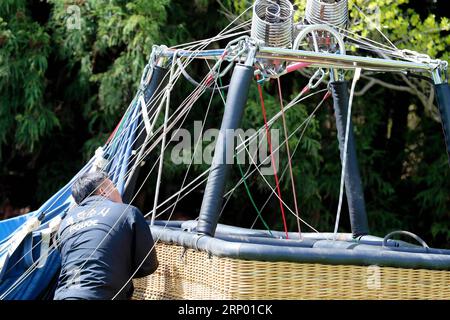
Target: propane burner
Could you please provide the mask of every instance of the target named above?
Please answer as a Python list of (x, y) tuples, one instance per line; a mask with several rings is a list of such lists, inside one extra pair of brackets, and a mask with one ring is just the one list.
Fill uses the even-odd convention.
[(264, 46), (272, 47), (289, 48), (292, 46), (293, 30), (293, 6), (289, 1), (285, 0), (272, 1), (268, 0), (257, 0), (254, 5), (253, 10), (253, 14), (251, 34), (253, 38), (255, 38), (262, 42)]
[(309, 24), (326, 24), (330, 25), (334, 27), (345, 29), (348, 23), (348, 0), (307, 0), (305, 16), (306, 20)]

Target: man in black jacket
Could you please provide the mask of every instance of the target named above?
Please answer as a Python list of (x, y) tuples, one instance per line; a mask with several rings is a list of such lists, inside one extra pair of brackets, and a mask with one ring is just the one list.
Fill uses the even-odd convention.
[(55, 300), (70, 299), (130, 299), (134, 289), (131, 279), (149, 275), (157, 269), (158, 263), (153, 239), (148, 225), (140, 211), (135, 207), (122, 203), (122, 199), (117, 189), (105, 173), (95, 172), (82, 175), (74, 184), (72, 188), (72, 195), (78, 205), (69, 211), (61, 223), (58, 233), (58, 240), (62, 263), (61, 270), (55, 295)]

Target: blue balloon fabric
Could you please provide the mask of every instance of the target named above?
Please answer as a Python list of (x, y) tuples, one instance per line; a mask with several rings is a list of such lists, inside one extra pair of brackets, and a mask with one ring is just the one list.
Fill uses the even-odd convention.
[[(74, 177), (74, 178), (48, 200), (37, 210), (28, 214), (0, 222), (0, 299), (11, 300), (19, 299), (21, 300), (51, 297), (51, 287), (58, 275), (60, 267), (60, 258), (58, 250), (51, 245), (44, 257), (40, 256), (45, 249), (42, 241), (43, 231), (49, 226), (49, 222), (54, 218), (63, 215), (66, 210), (75, 204), (71, 196), (71, 186), (79, 175), (91, 170), (95, 160), (94, 156)], [(111, 142), (104, 146), (104, 153), (108, 155), (109, 164), (104, 168), (118, 188), (119, 192), (123, 194), (129, 165), (131, 161), (132, 149), (139, 123), (141, 119), (139, 106), (135, 99), (124, 118), (120, 132), (117, 132)], [(19, 232), (26, 222), (38, 217), (40, 224), (33, 232), (28, 234), (17, 244), (13, 245), (13, 236)]]

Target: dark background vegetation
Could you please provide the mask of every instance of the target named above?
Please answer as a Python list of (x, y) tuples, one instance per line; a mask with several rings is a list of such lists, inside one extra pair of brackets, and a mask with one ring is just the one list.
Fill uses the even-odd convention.
[[(0, 5), (0, 210), (3, 218), (34, 210), (71, 178), (99, 145), (105, 141), (133, 97), (153, 44), (173, 45), (214, 36), (228, 24), (230, 16), (236, 15), (249, 5), (248, 1), (182, 0), (141, 0), (125, 1), (1, 0)], [(450, 248), (450, 170), (436, 107), (428, 99), (432, 88), (426, 81), (405, 79), (399, 75), (383, 74), (363, 78), (357, 87), (360, 91), (373, 77), (381, 82), (355, 98), (353, 117), (357, 139), (357, 145), (371, 233), (382, 236), (392, 230), (405, 229), (418, 234), (433, 246)], [(301, 216), (322, 232), (331, 230), (334, 224), (339, 187), (340, 165), (331, 99), (321, 109), (308, 128), (294, 159), (294, 166)], [(368, 13), (379, 7), (382, 31), (399, 47), (419, 51), (448, 61), (450, 43), (448, 14), (445, 1), (421, 0), (379, 1), (351, 0)], [(221, 222), (247, 227), (251, 226), (256, 214), (241, 186), (229, 203)], [(161, 200), (179, 189), (186, 168), (166, 161)], [(247, 128), (259, 128), (263, 123), (255, 87), (251, 88), (243, 126)], [(202, 190), (198, 190), (181, 202), (176, 211), (178, 217), (195, 218), (199, 212)], [(308, 81), (297, 73), (281, 78), (285, 101), (295, 96)], [(288, 112), (288, 124), (291, 131), (315, 108), (319, 96)], [(352, 30), (383, 43), (379, 32), (368, 27), (351, 6)], [(135, 202), (145, 213), (152, 208), (154, 176), (137, 196)], [(272, 228), (282, 229), (278, 201), (273, 198), (262, 214)], [(270, 194), (263, 181), (255, 176), (248, 181), (257, 204), (261, 206)], [(82, 21), (80, 30), (67, 30), (68, 6), (74, 4), (80, 7)], [(265, 85), (266, 104), (271, 115), (278, 110), (275, 82)], [(218, 127), (223, 108), (219, 99), (215, 97), (207, 127)], [(194, 87), (184, 81), (174, 90), (173, 107)], [(289, 205), (293, 204), (289, 179), (285, 178), (282, 183), (284, 197)], [(204, 107), (199, 107), (191, 113), (188, 123), (203, 119)], [(199, 78), (207, 72), (205, 65), (193, 64), (190, 70)], [(349, 231), (349, 223), (344, 211), (341, 226), (341, 231)], [(239, 181), (239, 171), (235, 168), (230, 179), (230, 186)], [(289, 216), (289, 229), (296, 230), (295, 217)], [(281, 152), (281, 167), (287, 164), (284, 148)], [(194, 166), (192, 176), (201, 172), (204, 166)], [(292, 149), (298, 140), (297, 136), (290, 142)], [(301, 9), (305, 1), (296, 1)], [(385, 84), (393, 84), (396, 88), (387, 88)], [(263, 228), (259, 220), (254, 227)], [(208, 96), (200, 101), (206, 105)]]

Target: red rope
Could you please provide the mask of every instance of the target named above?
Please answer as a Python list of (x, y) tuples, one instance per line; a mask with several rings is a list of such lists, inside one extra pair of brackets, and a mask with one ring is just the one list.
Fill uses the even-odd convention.
[(300, 220), (299, 216), (300, 216), (298, 207), (297, 198), (297, 194), (295, 186), (295, 182), (293, 172), (292, 166), (291, 155), (288, 140), (288, 134), (284, 108), (282, 92), (281, 83), (279, 78), (277, 78), (278, 90), (279, 97), (280, 103), (280, 109), (281, 109), (283, 125), (285, 138), (285, 142), (288, 159), (289, 170), (290, 172), (291, 184), (293, 196), (295, 211), (297, 218), (297, 223), (299, 235), (299, 239), (302, 239), (301, 230)]
[[(280, 207), (283, 221), (284, 229), (286, 235), (286, 239), (289, 239), (286, 220), (283, 203), (282, 199), (281, 194), (277, 172), (277, 170), (275, 166), (275, 161), (274, 156), (272, 150), (272, 146), (270, 134), (264, 102), (262, 90), (260, 83), (258, 82), (257, 84), (260, 97), (261, 105), (264, 121), (266, 132), (269, 149), (271, 158), (271, 163), (274, 171), (274, 175), (275, 179), (277, 192), (279, 200)], [(259, 80), (259, 75), (257, 75), (257, 80)]]

